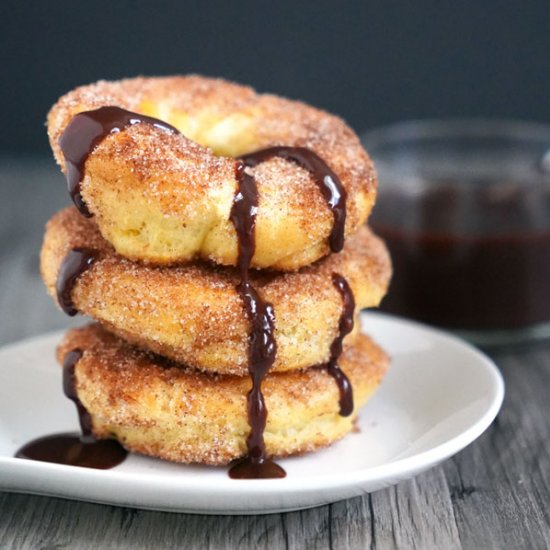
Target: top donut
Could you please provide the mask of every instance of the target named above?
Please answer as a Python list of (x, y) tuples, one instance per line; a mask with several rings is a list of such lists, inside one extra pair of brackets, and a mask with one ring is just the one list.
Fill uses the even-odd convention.
[[(222, 80), (195, 76), (176, 76), (157, 78), (135, 78), (112, 82), (103, 81), (77, 88), (59, 99), (48, 114), (48, 133), (55, 157), (64, 172), (74, 172), (75, 158), (65, 158), (75, 141), (74, 122), (103, 107), (114, 107), (139, 114), (123, 127), (119, 125), (92, 144), (83, 162), (78, 180), (83, 209), (94, 215), (101, 232), (120, 254), (130, 259), (157, 264), (175, 264), (199, 258), (208, 259), (223, 265), (237, 265), (239, 250), (237, 234), (231, 218), (232, 210), (242, 176), (253, 178), (256, 187), (255, 248), (251, 266), (289, 271), (308, 265), (333, 250), (336, 218), (334, 197), (340, 195), (340, 215), (344, 235), (351, 235), (365, 222), (375, 201), (377, 182), (373, 165), (354, 132), (339, 118), (303, 103), (265, 94), (258, 94), (251, 88)], [(292, 150), (313, 154), (314, 163), (325, 165), (326, 173), (317, 173)], [(277, 147), (259, 157), (245, 156), (257, 151)], [(87, 120), (85, 131), (93, 133), (95, 121)], [(156, 124), (148, 116), (166, 123)], [(341, 184), (340, 190), (334, 191), (335, 183)]]

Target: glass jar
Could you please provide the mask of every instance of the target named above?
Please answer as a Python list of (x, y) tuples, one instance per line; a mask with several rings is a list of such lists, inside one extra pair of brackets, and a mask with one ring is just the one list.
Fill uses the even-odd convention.
[(392, 256), (394, 274), (388, 295), (380, 309), (455, 331), (477, 344), (486, 346), (514, 343), (550, 337), (550, 126), (520, 122), (485, 120), (441, 120), (400, 123), (366, 133), (363, 141), (376, 166), (379, 177), (379, 194), (371, 220), (372, 227), (386, 242)]

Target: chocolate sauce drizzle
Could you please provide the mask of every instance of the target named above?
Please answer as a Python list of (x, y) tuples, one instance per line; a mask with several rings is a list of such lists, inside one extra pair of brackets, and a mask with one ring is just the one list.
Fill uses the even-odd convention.
[(353, 390), (350, 381), (338, 365), (337, 362), (342, 352), (343, 342), (344, 337), (353, 330), (354, 322), (354, 318), (355, 302), (352, 290), (344, 277), (333, 272), (332, 279), (333, 284), (339, 292), (342, 298), (343, 303), (343, 307), (339, 322), (339, 331), (337, 337), (333, 340), (330, 350), (330, 358), (327, 367), (329, 373), (335, 380), (338, 386), (340, 394), (340, 415), (344, 416), (348, 416), (352, 414), (354, 406), (353, 397)]
[(236, 288), (242, 300), (251, 325), (248, 349), (248, 368), (253, 384), (247, 396), (247, 404), (248, 418), (251, 430), (247, 439), (247, 456), (232, 466), (228, 474), (233, 478), (280, 478), (286, 475), (285, 471), (274, 462), (266, 458), (265, 451), (264, 433), (267, 417), (267, 411), (261, 385), (263, 379), (275, 361), (277, 347), (274, 335), (274, 323), (275, 319), (272, 304), (264, 301), (250, 282), (249, 269), (255, 249), (255, 226), (258, 203), (258, 193), (255, 181), (243, 162), (238, 162), (236, 172), (238, 186), (230, 216), (238, 237), (238, 262), (241, 280)]
[[(113, 106), (107, 106), (76, 114), (64, 130), (59, 140), (59, 145), (66, 161), (66, 175), (69, 193), (75, 205), (83, 215), (88, 217), (92, 216), (82, 198), (80, 186), (83, 178), (86, 160), (96, 147), (110, 134), (119, 132), (130, 126), (143, 123), (149, 124), (165, 132), (180, 134), (179, 130), (170, 124), (158, 119)], [(329, 240), (332, 252), (341, 252), (344, 243), (345, 231), (347, 193), (339, 178), (326, 162), (313, 151), (305, 147), (274, 146), (241, 156), (237, 168), (237, 178), (244, 178), (246, 167), (253, 167), (274, 157), (278, 157), (294, 162), (311, 173), (333, 214), (334, 221)], [(254, 208), (257, 209), (257, 190), (255, 184), (247, 185), (254, 196)], [(250, 218), (251, 230), (250, 234), (253, 238), (256, 210)]]
[(74, 116), (65, 129), (59, 140), (59, 145), (66, 161), (66, 177), (69, 194), (80, 213), (86, 217), (92, 216), (81, 195), (81, 183), (84, 176), (85, 163), (91, 153), (107, 135), (119, 132), (130, 126), (142, 123), (148, 123), (165, 132), (174, 133), (179, 133), (177, 129), (169, 124), (157, 119), (136, 113), (114, 106), (108, 106), (80, 113)]
[(78, 312), (74, 305), (72, 298), (72, 290), (77, 280), (86, 270), (90, 268), (97, 258), (97, 253), (93, 249), (81, 248), (73, 248), (64, 258), (59, 271), (56, 283), (56, 290), (58, 302), (63, 311), (70, 316), (74, 316)]
[(332, 252), (338, 252), (342, 250), (344, 243), (346, 215), (346, 205), (347, 193), (340, 180), (324, 160), (313, 151), (304, 147), (275, 146), (241, 156), (240, 158), (247, 167), (254, 167), (261, 163), (274, 157), (279, 157), (294, 162), (311, 173), (333, 214), (334, 221), (329, 240), (330, 247)]
[[(334, 221), (329, 240), (332, 252), (340, 252), (344, 244), (347, 194), (339, 178), (317, 154), (304, 147), (275, 146), (241, 156), (236, 165), (236, 176), (238, 184), (230, 216), (238, 237), (238, 265), (241, 279), (236, 288), (242, 300), (251, 325), (248, 348), (249, 370), (253, 385), (247, 396), (248, 417), (251, 430), (247, 440), (248, 455), (229, 470), (231, 478), (273, 478), (286, 476), (284, 470), (265, 456), (264, 432), (267, 418), (267, 410), (261, 388), (263, 379), (274, 363), (277, 349), (274, 333), (275, 316), (272, 305), (263, 300), (251, 283), (249, 276), (250, 264), (255, 251), (255, 229), (258, 206), (258, 193), (256, 183), (249, 169), (273, 157), (278, 157), (294, 162), (311, 173), (333, 214)], [(75, 205), (84, 216), (92, 216), (81, 196), (81, 186), (86, 160), (97, 145), (110, 133), (119, 132), (130, 125), (147, 123), (169, 133), (179, 133), (176, 128), (160, 120), (111, 106), (77, 114), (65, 129), (59, 142), (66, 161), (66, 174), (69, 193)], [(343, 338), (353, 327), (353, 296), (344, 278), (334, 274), (333, 281), (344, 299), (344, 311), (340, 320), (339, 335), (332, 344), (328, 370), (338, 383), (341, 397), (340, 401), (341, 415), (349, 415), (354, 408), (350, 383), (336, 363), (341, 352)], [(71, 295), (72, 289), (78, 276), (91, 266), (95, 258), (95, 252), (85, 249), (75, 249), (68, 254), (63, 263), (57, 283), (58, 300), (64, 311), (70, 315), (76, 314)], [(78, 401), (74, 401), (80, 414), (82, 429), (85, 434), (87, 418)]]
[(78, 397), (76, 386), (75, 368), (84, 353), (78, 348), (69, 352), (65, 357), (63, 365), (63, 389), (66, 396), (75, 403), (79, 417), (81, 429), (81, 434), (63, 433), (42, 437), (29, 442), (17, 451), (16, 457), (46, 462), (99, 469), (109, 469), (121, 463), (127, 456), (127, 452), (116, 440), (96, 440), (92, 434), (92, 424), (90, 415)]
[[(232, 478), (261, 478), (282, 477), (287, 474), (279, 466), (265, 457), (265, 446), (263, 434), (266, 426), (267, 412), (261, 388), (262, 380), (274, 363), (277, 349), (274, 334), (274, 314), (272, 306), (261, 298), (250, 282), (249, 275), (250, 264), (255, 251), (255, 227), (258, 208), (258, 190), (250, 169), (273, 157), (280, 157), (294, 162), (309, 171), (316, 181), (333, 213), (334, 221), (329, 240), (331, 251), (337, 252), (343, 249), (346, 214), (346, 192), (339, 179), (326, 163), (311, 150), (300, 147), (275, 146), (241, 156), (236, 171), (238, 186), (230, 216), (238, 237), (238, 263), (241, 280), (237, 288), (252, 326), (249, 342), (249, 372), (254, 384), (247, 397), (249, 423), (251, 430), (247, 440), (248, 455), (231, 468), (229, 473)], [(353, 328), (353, 317), (354, 303), (351, 291), (345, 280), (339, 276), (333, 276), (334, 283), (342, 294), (344, 302), (344, 311), (340, 320), (340, 333), (331, 346), (331, 358), (328, 364), (328, 370), (338, 383), (341, 397), (340, 402), (341, 413), (345, 416), (351, 414), (353, 407), (352, 389), (349, 381), (336, 362), (341, 352), (343, 337)], [(348, 317), (351, 302), (351, 327)]]
[[(165, 132), (180, 133), (175, 127), (158, 119), (133, 112), (114, 106), (107, 106), (76, 114), (65, 129), (59, 140), (59, 145), (66, 161), (66, 177), (69, 194), (78, 210), (86, 217), (92, 216), (81, 195), (81, 183), (84, 176), (85, 164), (89, 156), (107, 135), (119, 132), (132, 125), (143, 123), (150, 124)], [(346, 217), (346, 205), (347, 193), (340, 180), (324, 160), (311, 150), (304, 147), (274, 146), (244, 155), (240, 159), (247, 167), (253, 167), (273, 157), (278, 157), (294, 162), (310, 172), (315, 180), (333, 214), (334, 221), (329, 240), (330, 247), (333, 252), (338, 252), (343, 249)]]

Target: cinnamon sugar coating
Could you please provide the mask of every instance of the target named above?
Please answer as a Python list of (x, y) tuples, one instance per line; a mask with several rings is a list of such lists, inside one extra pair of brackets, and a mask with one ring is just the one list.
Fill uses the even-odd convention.
[[(222, 80), (195, 76), (136, 78), (113, 82), (102, 81), (75, 89), (56, 102), (48, 116), (48, 134), (57, 162), (65, 171), (65, 160), (58, 144), (61, 134), (74, 115), (80, 112), (112, 105), (164, 120), (180, 130), (182, 135), (163, 132), (147, 124), (137, 124), (105, 138), (88, 157), (82, 188), (82, 195), (89, 209), (95, 216), (102, 235), (126, 258), (158, 264), (166, 264), (202, 258), (224, 265), (237, 265), (237, 238), (229, 216), (237, 184), (234, 156), (277, 145), (306, 147), (318, 154), (340, 178), (348, 194), (346, 234), (351, 235), (366, 221), (375, 199), (377, 182), (373, 165), (354, 132), (339, 118), (300, 102), (255, 92), (250, 88)], [(252, 267), (291, 271), (307, 265), (329, 253), (328, 239), (333, 223), (332, 214), (312, 176), (293, 162), (275, 158), (252, 169), (259, 190), (259, 208), (256, 226), (256, 253), (252, 261)]]
[[(84, 353), (75, 368), (77, 395), (91, 415), (94, 435), (99, 438), (116, 438), (130, 451), (178, 462), (222, 465), (246, 454), (245, 440), (249, 432), (246, 414), (246, 396), (251, 384), (248, 377), (200, 373), (133, 347), (96, 324), (68, 331), (58, 350), (59, 362), (71, 349), (80, 348)], [(324, 368), (313, 367), (304, 371), (269, 374), (264, 380), (263, 391), (269, 412), (265, 434), (267, 455), (286, 456), (311, 451), (336, 441), (352, 430), (357, 412), (378, 386), (387, 368), (388, 359), (384, 352), (366, 336), (361, 335), (343, 354), (339, 363), (353, 384), (355, 407), (352, 417), (339, 416), (337, 385)]]
[[(98, 258), (90, 268), (78, 278), (72, 292), (73, 301), (79, 311), (99, 321), (106, 327), (134, 344), (195, 368), (223, 373), (246, 374), (250, 325), (240, 297), (235, 288), (240, 276), (235, 268), (214, 266), (203, 262), (175, 267), (146, 265), (130, 261), (118, 255), (102, 237), (93, 220), (84, 218), (73, 208), (67, 208), (54, 216), (47, 225), (41, 256), (41, 273), (50, 293), (55, 298), (55, 285), (60, 266), (67, 253), (76, 246), (97, 249)], [(376, 306), (386, 292), (391, 272), (390, 261), (384, 244), (365, 226), (347, 241), (343, 252), (326, 257), (313, 265), (292, 273), (280, 273), (252, 271), (251, 280), (264, 299), (273, 304), (275, 313), (275, 336), (278, 348), (274, 371), (301, 369), (328, 361), (330, 354), (330, 346), (338, 331), (338, 324), (342, 309), (342, 298), (332, 282), (332, 272), (338, 273), (346, 278), (355, 295), (357, 309)], [(348, 336), (345, 342), (353, 342), (357, 331)]]

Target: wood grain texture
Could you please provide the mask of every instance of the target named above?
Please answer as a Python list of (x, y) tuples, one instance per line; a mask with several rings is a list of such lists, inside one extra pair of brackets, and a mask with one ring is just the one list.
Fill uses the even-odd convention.
[[(0, 493), (0, 549), (92, 549), (145, 548), (226, 549), (241, 548), (306, 549), (433, 549), (550, 549), (550, 345), (502, 351), (493, 357), (502, 369), (507, 385), (506, 400), (497, 421), (480, 439), (450, 460), (415, 479), (373, 494), (309, 510), (284, 514), (232, 517), (187, 515), (144, 511), (77, 502), (54, 498)], [(38, 254), (43, 226), (49, 216), (67, 202), (63, 179), (51, 161), (3, 159), (0, 164), (0, 344), (82, 322), (69, 319), (57, 311), (46, 294), (38, 275)]]

